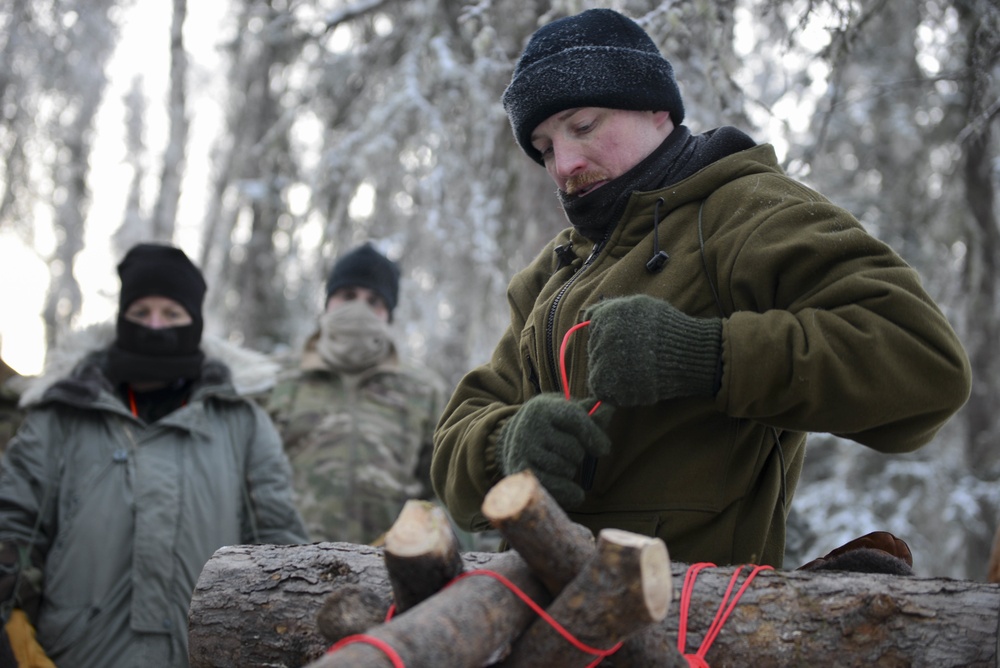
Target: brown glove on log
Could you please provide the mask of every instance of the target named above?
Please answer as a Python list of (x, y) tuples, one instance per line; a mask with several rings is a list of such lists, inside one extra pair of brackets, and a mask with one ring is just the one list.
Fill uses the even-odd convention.
[(825, 555), (800, 566), (798, 570), (846, 570), (870, 572), (889, 572), (893, 574), (908, 575), (912, 574), (912, 554), (907, 544), (889, 532), (876, 531), (850, 541)]

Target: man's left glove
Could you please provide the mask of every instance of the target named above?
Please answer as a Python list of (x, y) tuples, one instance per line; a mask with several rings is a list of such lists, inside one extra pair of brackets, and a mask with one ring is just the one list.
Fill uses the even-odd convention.
[(498, 461), (505, 475), (510, 475), (530, 468), (543, 486), (563, 508), (571, 509), (582, 503), (586, 494), (576, 479), (578, 470), (586, 455), (597, 457), (608, 454), (612, 445), (603, 427), (613, 411), (603, 407), (592, 416), (588, 415), (588, 407), (594, 405), (594, 400), (570, 401), (557, 393), (551, 392), (535, 396), (525, 403), (504, 425), (499, 434), (496, 448)]
[(590, 320), (588, 349), (589, 371), (588, 382), (597, 398), (614, 406), (623, 407), (651, 405), (663, 400), (685, 397), (712, 397), (718, 392), (721, 350), (722, 322), (719, 318), (694, 318), (678, 310), (668, 302), (645, 295), (635, 295), (606, 300), (588, 309), (585, 316)]

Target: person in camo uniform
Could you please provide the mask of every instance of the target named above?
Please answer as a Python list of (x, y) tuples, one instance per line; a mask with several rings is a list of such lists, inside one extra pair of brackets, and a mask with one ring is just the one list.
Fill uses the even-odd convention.
[(400, 271), (397, 265), (367, 243), (348, 252), (336, 262), (327, 280), (325, 309), (319, 318), (317, 331), (306, 341), (301, 358), (272, 391), (267, 404), (292, 463), (297, 506), (313, 541), (379, 542), (409, 498), (433, 499), (429, 473), (433, 434), (445, 397), (443, 383), (433, 372), (402, 361), (389, 328), (398, 299)]

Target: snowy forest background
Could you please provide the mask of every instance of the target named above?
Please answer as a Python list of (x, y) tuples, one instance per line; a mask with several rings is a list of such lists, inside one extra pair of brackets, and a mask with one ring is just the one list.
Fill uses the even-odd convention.
[[(1000, 231), (995, 193), (1000, 165), (1000, 9), (996, 0), (552, 0), (217, 0), (206, 4), (172, 0), (172, 16), (147, 35), (140, 63), (165, 62), (169, 75), (163, 93), (151, 94), (141, 68), (123, 94), (109, 85), (109, 67), (135, 13), (156, 4), (122, 0), (5, 0), (0, 8), (0, 243), (22, 247), (44, 263), (47, 292), (39, 304), (49, 348), (82, 323), (81, 259), (96, 249), (109, 279), (106, 301), (114, 300), (114, 265), (127, 247), (140, 240), (172, 241), (185, 249), (203, 268), (209, 282), (208, 329), (259, 350), (277, 353), (299, 344), (315, 324), (324, 277), (337, 254), (368, 238), (404, 266), (402, 297), (395, 320), (407, 354), (435, 369), (453, 386), (465, 371), (486, 360), (507, 320), (505, 284), (565, 222), (546, 174), (517, 149), (499, 101), (520, 50), (535, 27), (552, 19), (598, 5), (620, 9), (642, 23), (674, 65), (694, 133), (730, 123), (775, 146), (788, 172), (855, 213), (871, 233), (886, 241), (917, 269), (966, 344), (976, 374), (972, 398), (933, 443), (913, 455), (887, 457), (826, 435), (811, 435), (804, 476), (793, 504), (787, 566), (794, 567), (874, 528), (890, 530), (911, 544), (917, 574), (982, 580), (1000, 509), (1000, 364), (994, 350), (1000, 339)], [(97, 144), (111, 142), (120, 155), (112, 173), (94, 168)], [(92, 215), (91, 206), (110, 187), (122, 193), (113, 214)], [(217, 8), (218, 26), (191, 22), (208, 5)], [(111, 102), (124, 106), (118, 122), (97, 121)], [(198, 57), (194, 35), (208, 35), (211, 58)], [(2, 286), (5, 304), (21, 289), (16, 280)], [(163, 132), (149, 131), (159, 117)]]

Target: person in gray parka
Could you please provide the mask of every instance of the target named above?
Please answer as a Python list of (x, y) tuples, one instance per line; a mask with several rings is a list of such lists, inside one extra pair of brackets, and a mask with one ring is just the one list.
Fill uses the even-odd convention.
[[(202, 307), (206, 286), (200, 271), (179, 248), (142, 243), (129, 251), (118, 267), (122, 287), (116, 326), (86, 329), (87, 340), (74, 339), (76, 351), (53, 350), (48, 365), (66, 369), (68, 359), (77, 359), (68, 375), (46, 374), (21, 397), (28, 410), (0, 465), (0, 610), (6, 623), (11, 615), (25, 615), (37, 632), (37, 642), (55, 665), (77, 668), (183, 667), (188, 665), (187, 614), (194, 587), (205, 563), (220, 546), (250, 543), (291, 544), (307, 542), (301, 518), (293, 505), (289, 466), (275, 428), (261, 408), (240, 393), (261, 390), (247, 386), (256, 362), (270, 364), (264, 356), (203, 335)], [(239, 356), (228, 364), (215, 356)]]

